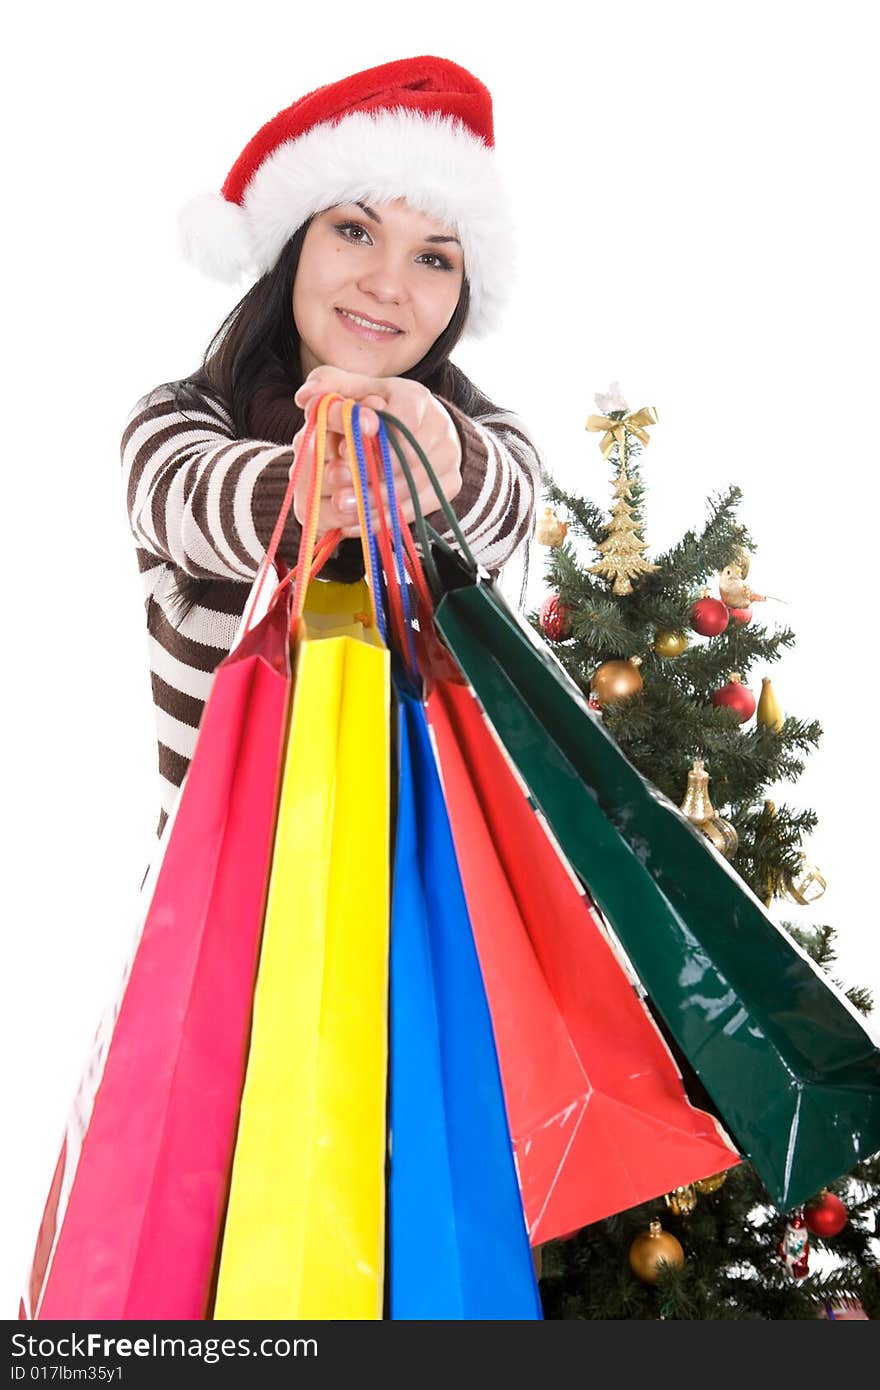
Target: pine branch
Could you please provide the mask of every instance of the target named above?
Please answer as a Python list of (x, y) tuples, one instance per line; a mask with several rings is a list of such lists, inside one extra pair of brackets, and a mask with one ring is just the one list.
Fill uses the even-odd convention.
[(724, 493), (709, 499), (710, 517), (700, 535), (690, 529), (678, 543), (656, 558), (657, 571), (653, 574), (645, 577), (641, 586), (646, 594), (658, 593), (665, 589), (695, 586), (705, 581), (709, 574), (717, 572), (733, 561), (740, 547), (754, 552), (754, 544), (744, 526), (735, 519), (735, 511), (742, 499), (741, 489), (733, 485)]
[(804, 752), (813, 751), (817, 746), (823, 734), (822, 728), (818, 721), (812, 721), (805, 723), (789, 716), (784, 722), (780, 735), (786, 747), (797, 748)]
[(835, 930), (828, 924), (817, 924), (809, 926), (803, 926), (786, 920), (781, 925), (819, 966), (826, 970), (837, 960), (837, 954), (833, 944), (836, 934)]
[(584, 573), (577, 557), (570, 543), (567, 542), (551, 551), (546, 577), (550, 588), (558, 592), (564, 601), (575, 607), (587, 603), (606, 599), (607, 590), (604, 584)]
[(625, 659), (638, 654), (642, 648), (640, 636), (632, 632), (621, 615), (619, 606), (611, 600), (601, 597), (579, 604), (572, 613), (572, 635), (581, 641), (586, 652), (603, 654), (602, 660), (619, 657)]
[(568, 521), (573, 530), (585, 536), (597, 547), (604, 536), (607, 525), (607, 515), (605, 511), (587, 499), (568, 493), (551, 479), (547, 479), (544, 485), (544, 492), (551, 505), (564, 507), (567, 514), (563, 519)]
[(771, 633), (759, 626), (733, 624), (725, 633), (705, 645), (692, 645), (671, 664), (670, 678), (679, 682), (689, 682), (708, 692), (727, 682), (732, 671), (738, 671), (747, 685), (747, 675), (756, 661), (771, 663), (779, 660), (780, 649), (794, 646), (795, 636), (790, 629), (782, 629)]
[[(872, 991), (865, 987), (853, 986), (845, 990), (846, 996), (856, 1009), (864, 1015), (869, 1015), (874, 1009), (874, 997)], [(878, 1193), (878, 1201), (880, 1201), (880, 1193)]]

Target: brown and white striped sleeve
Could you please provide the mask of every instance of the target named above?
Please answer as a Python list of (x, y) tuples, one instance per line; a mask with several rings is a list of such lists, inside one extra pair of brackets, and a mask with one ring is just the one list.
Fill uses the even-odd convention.
[[(235, 437), (231, 418), (221, 404), (204, 395), (202, 408), (176, 409), (170, 390), (164, 389), (142, 396), (127, 417), (121, 440), (121, 457), (129, 523), (137, 545), (194, 577), (247, 581), (256, 576), (280, 509), (294, 457), (292, 446)], [(301, 531), (291, 508), (280, 549), (285, 562), (293, 563)]]
[[(457, 426), (462, 446), (462, 488), (451, 504), (476, 560), (495, 575), (531, 534), (537, 495), (542, 477), (542, 467), (538, 451), (521, 420), (511, 412), (499, 411), (473, 420), (445, 398), (437, 396)], [(453, 537), (440, 510), (426, 518), (447, 540)]]

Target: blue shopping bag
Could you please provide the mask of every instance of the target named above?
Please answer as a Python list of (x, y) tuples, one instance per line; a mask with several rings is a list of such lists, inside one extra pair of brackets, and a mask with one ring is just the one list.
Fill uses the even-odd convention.
[(398, 799), (391, 930), (390, 1003), (391, 1034), (389, 1227), (390, 1239), (390, 1317), (396, 1320), (531, 1320), (543, 1318), (516, 1173), (489, 1010), (424, 710), (417, 700), (398, 690)]

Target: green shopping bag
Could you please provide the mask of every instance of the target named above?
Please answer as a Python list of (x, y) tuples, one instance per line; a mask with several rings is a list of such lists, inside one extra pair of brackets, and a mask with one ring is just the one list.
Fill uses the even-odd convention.
[[(545, 644), (509, 607), (495, 585), (479, 573), (448, 505), (445, 512), (461, 549), (459, 556), (417, 517), (428, 574), (437, 599), (435, 627), (472, 687), (563, 851), (611, 925), (641, 981), (744, 1154), (752, 1161), (773, 1202), (782, 1209), (798, 1204), (880, 1148), (880, 1049), (854, 1008), (772, 918), (749, 888), (676, 806), (638, 772), (587, 706), (583, 695)], [(430, 475), (433, 470), (412, 436), (398, 420), (382, 417), (409, 440)], [(404, 469), (403, 452), (391, 437)]]

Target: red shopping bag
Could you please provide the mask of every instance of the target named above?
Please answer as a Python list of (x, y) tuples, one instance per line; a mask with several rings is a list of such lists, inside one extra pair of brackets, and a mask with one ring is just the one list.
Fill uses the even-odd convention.
[(491, 1011), (530, 1242), (535, 1245), (734, 1165), (740, 1158), (713, 1118), (690, 1104), (672, 1057), (617, 960), (589, 898), (585, 898), (526, 797), (467, 686), (439, 680), (428, 701), (428, 714), (435, 737), (446, 801)]

